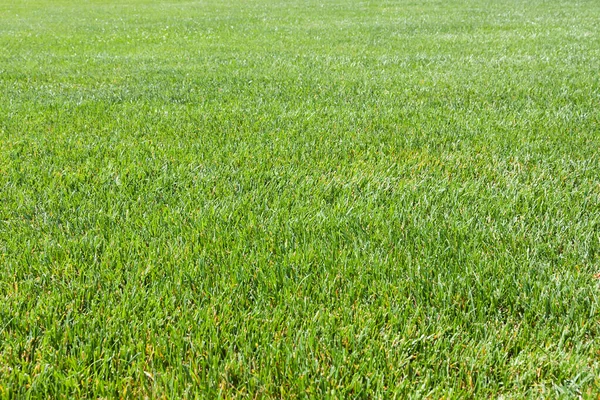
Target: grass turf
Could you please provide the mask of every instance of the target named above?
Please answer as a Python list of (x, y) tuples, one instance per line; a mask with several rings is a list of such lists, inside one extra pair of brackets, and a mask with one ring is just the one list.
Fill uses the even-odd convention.
[(600, 283), (593, 277), (600, 269), (600, 2), (594, 1), (408, 1), (292, 0), (194, 1), (0, 0), (0, 397), (352, 397), (597, 397), (600, 393)]

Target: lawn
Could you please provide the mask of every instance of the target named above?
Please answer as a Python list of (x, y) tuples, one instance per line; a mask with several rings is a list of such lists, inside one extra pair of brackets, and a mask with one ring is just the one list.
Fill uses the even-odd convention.
[(600, 397), (600, 209), (600, 3), (596, 0), (238, 0), (126, 0), (0, 0), (0, 398), (499, 398)]

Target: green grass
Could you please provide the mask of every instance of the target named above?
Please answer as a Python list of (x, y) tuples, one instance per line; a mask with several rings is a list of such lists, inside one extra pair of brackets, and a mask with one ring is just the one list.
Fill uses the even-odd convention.
[(443, 1), (264, 0), (218, 1), (0, 0), (0, 398), (230, 397), (339, 398), (498, 398), (600, 397), (600, 281), (593, 276), (600, 271), (600, 1), (447, 0)]

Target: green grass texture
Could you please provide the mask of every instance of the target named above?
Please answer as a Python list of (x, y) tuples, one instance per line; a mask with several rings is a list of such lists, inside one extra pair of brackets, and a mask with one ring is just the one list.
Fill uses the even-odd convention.
[(596, 0), (201, 0), (0, 0), (0, 399), (141, 398), (383, 398), (596, 398), (600, 397), (600, 152), (600, 3)]

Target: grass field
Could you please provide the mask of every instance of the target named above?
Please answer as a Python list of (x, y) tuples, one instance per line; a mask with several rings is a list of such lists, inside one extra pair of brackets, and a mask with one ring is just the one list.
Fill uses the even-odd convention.
[(600, 226), (600, 3), (596, 0), (401, 0), (261, 0), (219, 1), (0, 0), (0, 398), (231, 398), (238, 397), (329, 398), (600, 397)]

